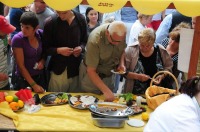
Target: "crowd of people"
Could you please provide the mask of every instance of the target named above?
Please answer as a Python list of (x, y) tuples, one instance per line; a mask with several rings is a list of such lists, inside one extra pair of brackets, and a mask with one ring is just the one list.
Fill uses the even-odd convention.
[[(49, 8), (43, 0), (35, 0), (29, 7), (17, 8), (9, 8), (8, 12), (0, 16), (0, 59), (1, 63), (0, 70), (0, 90), (18, 90), (29, 87), (36, 93), (53, 92), (89, 92), (97, 94), (103, 94), (106, 101), (112, 101), (115, 99), (114, 94), (118, 88), (119, 81), (119, 77), (125, 78), (125, 84), (122, 93), (144, 94), (146, 90), (149, 86), (152, 78), (158, 71), (168, 71), (174, 74), (177, 79), (180, 75), (183, 77), (183, 73), (177, 69), (178, 55), (181, 28), (195, 28), (196, 17), (192, 18), (184, 16), (176, 11), (168, 15), (159, 13), (159, 20), (152, 19), (153, 15), (146, 15), (136, 11), (134, 8), (123, 8), (117, 12), (101, 14), (90, 6), (85, 11), (84, 15), (74, 10), (59, 11)], [(168, 101), (156, 109), (144, 131), (152, 131), (168, 129), (183, 121), (180, 119), (192, 119), (190, 123), (192, 127), (197, 129), (196, 124), (199, 124), (199, 106), (200, 102), (199, 89), (199, 77), (193, 77), (187, 81), (182, 77), (182, 81), (186, 81), (179, 90), (182, 94)], [(174, 89), (173, 81), (167, 74), (160, 74), (154, 79), (154, 84), (165, 87)], [(110, 72), (113, 70), (121, 70), (126, 73), (122, 75), (117, 75)], [(177, 109), (187, 108), (184, 106), (188, 106), (188, 111), (178, 112)], [(186, 115), (193, 110), (192, 118), (181, 115)], [(163, 126), (162, 120), (170, 121)], [(11, 74), (8, 74), (8, 67), (11, 67)], [(9, 75), (12, 75), (12, 82), (9, 81)], [(173, 102), (177, 102), (175, 106)], [(156, 26), (151, 25), (156, 23)], [(180, 102), (187, 102), (184, 104)], [(12, 62), (8, 64), (12, 59)]]
[[(74, 10), (58, 11), (52, 9), (47, 6), (43, 0), (35, 0), (30, 6), (21, 8), (9, 8), (8, 12), (4, 14), (11, 24), (16, 28), (14, 31), (6, 34), (11, 34), (11, 37), (5, 37), (3, 43), (7, 40), (7, 43), (11, 45), (10, 49), (11, 53), (7, 54), (10, 58), (12, 67), (12, 80), (9, 85), (15, 90), (27, 87), (31, 87), (36, 92), (41, 93), (45, 91), (58, 92), (91, 92), (105, 95), (105, 99), (109, 101), (114, 100), (114, 94), (119, 86), (119, 78), (125, 78), (125, 84), (122, 92), (130, 92), (136, 94), (143, 94), (149, 85), (151, 79), (155, 73), (161, 70), (166, 70), (175, 74), (177, 70), (178, 49), (180, 34), (179, 35), (180, 28), (190, 28), (191, 18), (184, 16), (176, 11), (166, 16), (162, 14), (162, 21), (159, 20), (160, 26), (157, 25), (156, 30), (152, 28), (146, 28), (151, 22), (152, 26), (154, 22), (153, 16), (139, 13), (133, 8), (125, 7), (118, 11), (111, 13), (100, 13), (91, 7), (87, 7), (84, 12), (80, 13)], [(165, 83), (168, 77), (165, 75), (161, 75), (156, 78), (155, 84), (163, 86), (173, 88), (170, 84)], [(111, 69), (120, 69), (126, 72), (123, 76), (112, 74)], [(173, 25), (177, 25), (182, 22), (186, 23), (176, 27)], [(162, 43), (157, 43), (157, 40), (163, 39)], [(161, 34), (168, 34), (165, 39)], [(159, 32), (169, 29), (164, 33)], [(154, 17), (159, 15), (155, 13)], [(76, 7), (80, 10), (82, 8)], [(129, 28), (131, 22), (131, 28)]]

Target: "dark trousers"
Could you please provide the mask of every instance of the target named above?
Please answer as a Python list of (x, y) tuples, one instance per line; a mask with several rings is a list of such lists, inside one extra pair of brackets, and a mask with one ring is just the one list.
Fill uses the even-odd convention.
[(1, 88), (0, 89), (1, 90), (10, 90), (10, 84), (8, 83), (5, 87)]
[[(13, 85), (14, 89), (14, 90), (18, 90), (23, 89), (28, 87), (32, 87), (30, 85), (24, 78), (20, 76), (19, 78), (19, 76), (15, 78), (14, 87)], [(47, 92), (47, 86), (45, 82), (44, 75), (42, 74), (40, 75), (32, 76), (33, 80), (39, 85), (42, 86)]]

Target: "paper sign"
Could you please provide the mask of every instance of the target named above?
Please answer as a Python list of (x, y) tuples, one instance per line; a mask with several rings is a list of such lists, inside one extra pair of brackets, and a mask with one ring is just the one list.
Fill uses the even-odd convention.
[(189, 66), (191, 53), (192, 45), (193, 41), (194, 29), (188, 29), (182, 28), (180, 32), (180, 39), (179, 46), (178, 61), (178, 69), (181, 71), (188, 73)]
[(116, 11), (122, 8), (127, 2), (127, 0), (87, 0), (87, 1), (89, 4), (91, 6), (96, 10), (102, 13), (108, 13)]

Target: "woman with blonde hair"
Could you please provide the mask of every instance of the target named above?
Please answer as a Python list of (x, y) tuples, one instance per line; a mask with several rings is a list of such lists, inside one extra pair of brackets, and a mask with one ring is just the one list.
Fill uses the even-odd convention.
[[(130, 46), (126, 48), (125, 53), (125, 59), (121, 61), (120, 66), (122, 69), (125, 65), (126, 71), (124, 77), (126, 77), (124, 93), (130, 92), (134, 94), (144, 94), (147, 88), (149, 87), (150, 83), (150, 78), (152, 78), (154, 74), (161, 70), (166, 71), (170, 71), (171, 73), (171, 69), (173, 65), (171, 58), (163, 46), (158, 44), (159, 45), (154, 45), (155, 43), (155, 34), (154, 30), (150, 28), (146, 28), (140, 32), (138, 36), (138, 41), (134, 43), (136, 44)], [(160, 84), (161, 86), (168, 87), (167, 84), (164, 84), (166, 77), (166, 75), (162, 74), (163, 75), (158, 75), (155, 79), (155, 84), (159, 85)]]

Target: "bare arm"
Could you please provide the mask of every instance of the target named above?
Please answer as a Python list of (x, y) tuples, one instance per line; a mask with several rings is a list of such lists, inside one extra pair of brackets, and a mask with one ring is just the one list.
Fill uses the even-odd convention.
[(96, 68), (95, 68), (88, 66), (87, 65), (87, 69), (88, 75), (89, 77), (92, 81), (100, 90), (103, 94), (105, 98), (106, 101), (113, 101), (114, 99), (114, 95), (110, 89), (106, 86), (99, 76), (96, 71)]
[(4, 81), (8, 79), (8, 75), (4, 73), (0, 73), (0, 81)]
[[(13, 48), (14, 55), (16, 60), (16, 62), (19, 68), (21, 74), (24, 78), (30, 85), (33, 84), (34, 81), (30, 75), (24, 64), (24, 58), (23, 49), (21, 48)], [(39, 93), (43, 93), (44, 91), (44, 89), (40, 86), (36, 84), (35, 83), (32, 87), (34, 91), (34, 92)]]
[(161, 16), (162, 14), (161, 18), (162, 16), (162, 21), (165, 17), (165, 11), (166, 10), (162, 11)]
[(125, 52), (123, 52), (123, 53), (120, 60), (120, 64), (118, 68), (118, 70), (126, 71), (125, 62)]
[(144, 74), (140, 74), (132, 72), (127, 72), (129, 73), (125, 76), (129, 79), (132, 79), (141, 81), (142, 82), (147, 81), (150, 77), (148, 75)]

